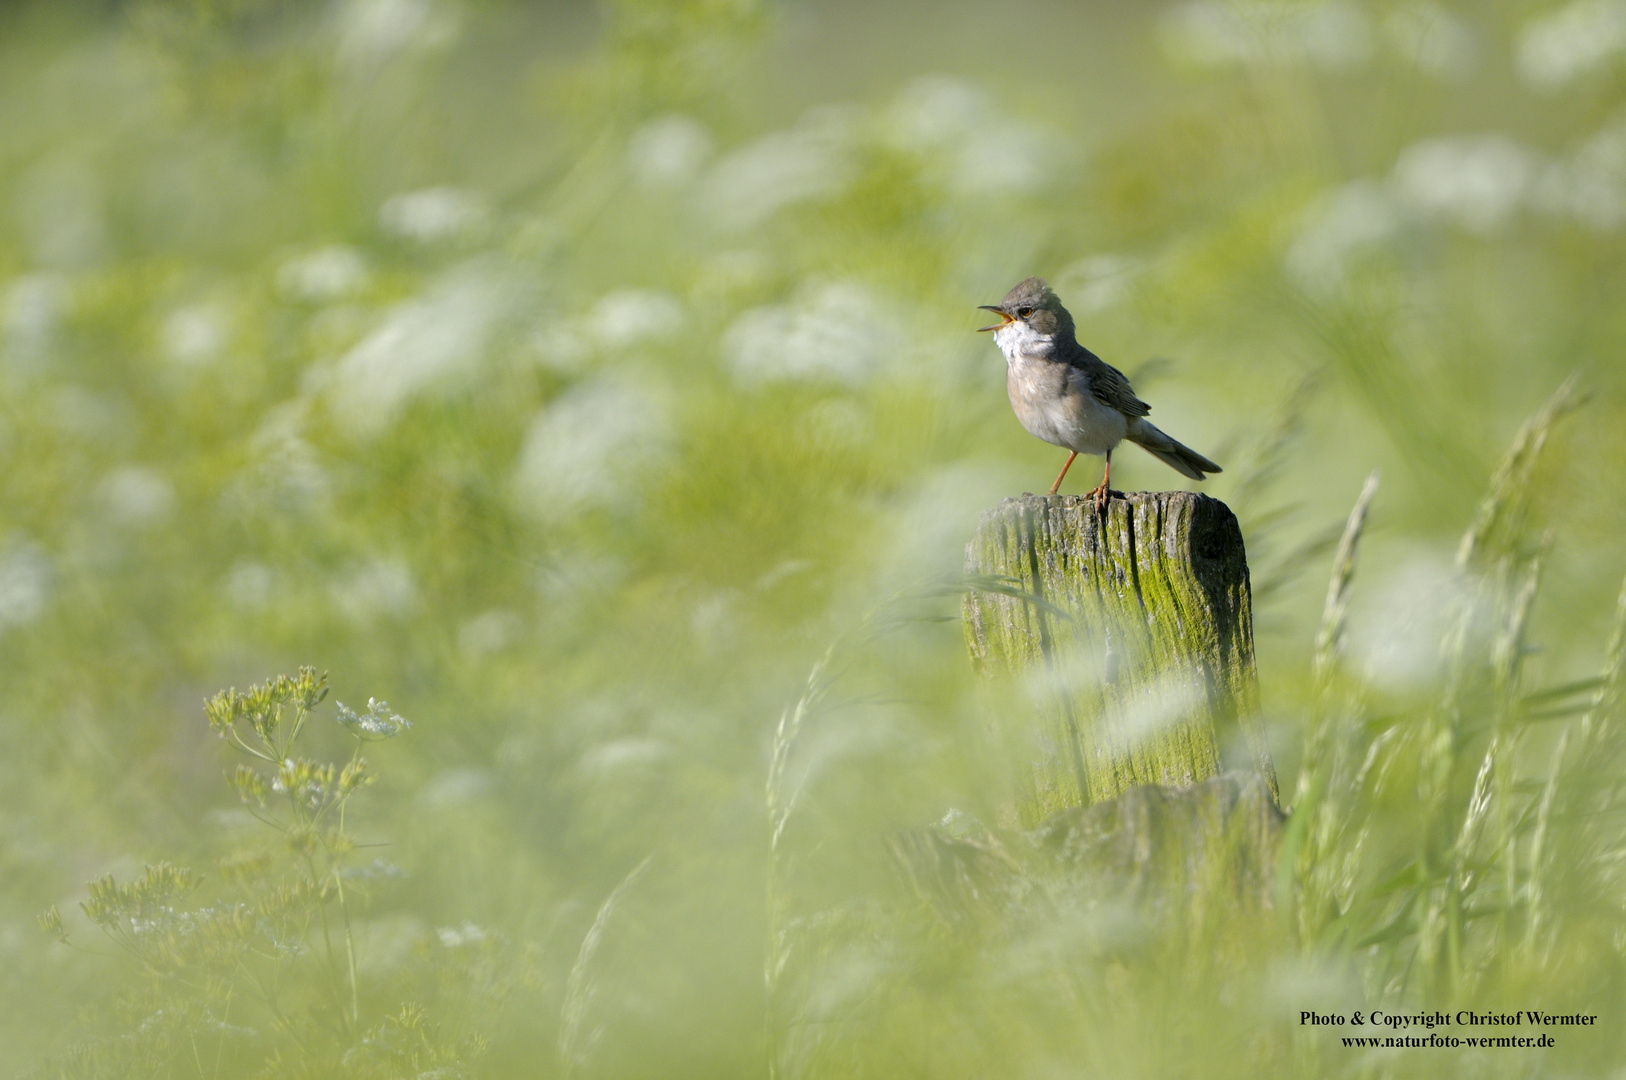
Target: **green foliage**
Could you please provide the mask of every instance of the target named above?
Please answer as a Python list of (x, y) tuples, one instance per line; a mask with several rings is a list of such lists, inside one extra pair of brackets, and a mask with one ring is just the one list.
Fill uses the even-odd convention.
[[(0, 6), (0, 955), (0, 1070), (133, 1075), (763, 1076), (1614, 1075), (1626, 1056), (1616, 1028), (1563, 1032), (1554, 1051), (1361, 1053), (1297, 1022), (1302, 1010), (1541, 1007), (1604, 1014), (1624, 996), (1620, 577), (1626, 518), (1626, 211), (1620, 62), (1609, 4), (1279, 0), (1037, 5), (978, 15), (926, 5), (617, 0), (596, 6), (493, 0), (32, 0)], [(1111, 832), (1096, 818), (1024, 832), (1003, 815), (1029, 763), (1009, 719), (1031, 713), (1033, 686), (991, 687), (968, 664), (958, 614), (964, 547), (982, 510), (1051, 479), (1062, 457), (1015, 424), (974, 309), (1035, 272), (1056, 285), (1092, 349), (1130, 375), (1159, 425), (1226, 467), (1202, 488), (1235, 509), (1250, 553), (1262, 716), (1289, 809), (1268, 897), (1149, 908), (1066, 839)], [(1168, 488), (1180, 478), (1133, 448), (1113, 460), (1122, 488)], [(310, 671), (195, 703), (312, 656), (336, 673), (332, 688)]]
[[(242, 693), (227, 689), (204, 702), (209, 728), (240, 752), (272, 767), (239, 765), (226, 776), (251, 814), (271, 831), (272, 843), (238, 848), (221, 857), (209, 903), (198, 903), (205, 876), (167, 862), (147, 867), (141, 877), (120, 884), (111, 874), (92, 882), (82, 908), (88, 920), (140, 966), (144, 984), (120, 1004), (132, 1025), (125, 1035), (77, 1049), (40, 1075), (113, 1076), (138, 1071), (159, 1074), (310, 1076), (342, 1074), (363, 1077), (462, 1076), (485, 1049), (479, 1033), (448, 1037), (419, 1004), (410, 1001), (371, 1025), (364, 1025), (353, 907), (368, 898), (367, 872), (352, 861), (358, 845), (344, 823), (350, 796), (373, 779), (359, 753), (363, 740), (393, 737), (411, 725), (376, 701), (363, 718), (340, 704), (338, 722), (355, 740), (354, 752), (344, 765), (291, 757), (310, 714), (328, 695), (327, 676), (303, 667), (295, 677), (279, 676)], [(68, 944), (62, 917), (53, 907), (39, 919), (49, 933)]]
[[(803, 697), (779, 722), (766, 797), (770, 825), (769, 1052), (773, 1075), (825, 1075), (921, 1060), (893, 1037), (904, 1026), (946, 1049), (928, 1057), (934, 1075), (982, 1075), (1018, 1040), (1034, 1039), (1061, 1062), (1131, 1062), (1154, 1073), (1188, 1067), (1196, 1046), (1156, 1031), (1197, 1031), (1265, 1074), (1331, 1075), (1357, 1061), (1381, 1075), (1432, 1075), (1432, 1065), (1344, 1048), (1337, 1039), (1270, 1020), (1271, 964), (1302, 964), (1304, 1005), (1322, 1012), (1480, 1009), (1510, 993), (1551, 994), (1602, 1009), (1622, 970), (1617, 942), (1626, 922), (1614, 893), (1622, 851), (1620, 760), (1619, 713), (1626, 589), (1601, 676), (1576, 683), (1532, 690), (1520, 679), (1543, 549), (1531, 545), (1520, 515), (1538, 452), (1573, 400), (1566, 385), (1520, 431), (1461, 547), (1466, 587), (1438, 645), (1445, 665), (1440, 702), (1382, 708), (1342, 654), (1343, 627), (1362, 534), (1378, 485), (1367, 482), (1339, 546), (1315, 659), (1320, 693), (1291, 812), (1284, 824), (1266, 787), (1226, 777), (1181, 792), (1139, 788), (1113, 803), (1051, 815), (1034, 828), (988, 826), (962, 813), (893, 837), (890, 848), (908, 889), (819, 905), (808, 883), (836, 859), (791, 842), (802, 788), (786, 789), (800, 745), (835, 718), (823, 703), (837, 688), (830, 655), (816, 664)], [(965, 1004), (996, 985), (1006, 1030), (968, 1035)], [(1618, 1039), (1566, 1040), (1564, 1060), (1585, 1071), (1620, 1053)], [(1117, 1056), (1127, 1031), (1143, 1041)], [(859, 982), (834, 1006), (831, 989)]]
[[(1298, 933), (1311, 948), (1342, 954), (1381, 943), (1381, 965), (1366, 975), (1375, 985), (1416, 986), (1424, 1000), (1468, 1002), (1532, 967), (1539, 970), (1554, 943), (1536, 932), (1546, 921), (1544, 836), (1557, 790), (1588, 790), (1597, 781), (1559, 774), (1583, 708), (1574, 685), (1527, 692), (1521, 677), (1530, 650), (1526, 630), (1545, 551), (1530, 544), (1523, 522), (1535, 461), (1556, 420), (1574, 404), (1567, 384), (1521, 429), (1459, 549), (1458, 564), (1467, 576), (1439, 648), (1445, 664), (1441, 701), (1406, 716), (1384, 717), (1337, 668), (1341, 622), (1357, 544), (1375, 486), (1369, 485), (1349, 522), (1331, 589), (1317, 662), (1324, 686), (1317, 724), (1306, 754), (1290, 836), (1295, 847), (1294, 874), (1302, 883)], [(1386, 828), (1387, 792), (1396, 788), (1417, 792), (1404, 839)], [(1552, 747), (1552, 721), (1564, 721), (1550, 771), (1521, 775), (1518, 763), (1531, 746)]]

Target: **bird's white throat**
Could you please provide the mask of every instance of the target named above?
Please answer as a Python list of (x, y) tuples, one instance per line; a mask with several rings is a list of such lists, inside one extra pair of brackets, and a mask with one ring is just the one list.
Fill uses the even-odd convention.
[(1024, 320), (1016, 320), (1001, 327), (994, 332), (994, 341), (1006, 358), (1008, 365), (1017, 363), (1019, 358), (1043, 359), (1053, 356), (1055, 348), (1054, 336), (1037, 332)]

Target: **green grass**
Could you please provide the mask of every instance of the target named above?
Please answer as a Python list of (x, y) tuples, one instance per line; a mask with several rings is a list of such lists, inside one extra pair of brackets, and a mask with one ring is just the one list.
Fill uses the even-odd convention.
[[(0, 955), (0, 1070), (47, 1075), (899, 1076), (1610, 1075), (1622, 1065), (1621, 694), (1626, 388), (1619, 55), (1555, 79), (1530, 58), (1558, 4), (1016, 7), (999, 19), (957, 8), (613, 0), (598, 7), (439, 0), (16, 3), (0, 12)], [(1138, 906), (998, 815), (1018, 781), (1011, 699), (973, 675), (958, 622), (963, 550), (982, 509), (1050, 480), (1063, 455), (1020, 431), (973, 309), (1033, 272), (1052, 279), (1094, 350), (1131, 374), (1160, 426), (1227, 466), (1205, 489), (1238, 511), (1253, 571), (1261, 694), (1289, 817), (1268, 900), (1186, 918)], [(205, 699), (308, 666), (330, 672), (337, 699), (387, 698), (414, 728), (367, 754), (380, 779), (348, 803), (339, 844), (305, 866), (223, 781), (244, 759), (211, 734)], [(1598, 1013), (1599, 1028), (1554, 1028), (1554, 1049), (1356, 1051), (1299, 1014), (1460, 1008)], [(242, 927), (123, 941), (126, 907), (221, 913), (228, 900), (287, 923), (268, 955)], [(926, 840), (984, 884), (973, 900), (935, 893), (899, 853)], [(355, 743), (322, 703), (299, 731), (301, 754), (342, 774)], [(1133, 450), (1114, 463), (1120, 487), (1173, 487), (1177, 476)], [(1329, 17), (1365, 52), (1328, 54), (1301, 30)], [(1418, 53), (1416, 19), (1438, 18), (1443, 52)]]

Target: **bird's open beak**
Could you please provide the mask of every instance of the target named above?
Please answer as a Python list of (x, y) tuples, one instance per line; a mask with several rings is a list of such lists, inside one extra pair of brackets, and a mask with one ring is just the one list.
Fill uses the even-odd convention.
[(979, 328), (977, 332), (995, 331), (1015, 321), (1015, 318), (995, 305), (979, 305), (977, 309), (991, 311), (999, 315), (1003, 319), (1001, 323), (985, 327)]

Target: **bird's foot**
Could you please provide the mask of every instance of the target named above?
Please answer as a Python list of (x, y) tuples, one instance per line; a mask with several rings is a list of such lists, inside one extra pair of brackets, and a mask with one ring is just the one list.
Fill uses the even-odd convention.
[(1092, 500), (1098, 513), (1104, 513), (1110, 497), (1113, 493), (1110, 489), (1108, 483), (1104, 480), (1097, 488), (1085, 493), (1085, 497)]

